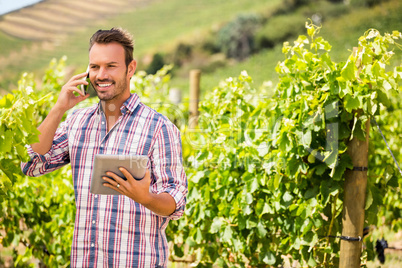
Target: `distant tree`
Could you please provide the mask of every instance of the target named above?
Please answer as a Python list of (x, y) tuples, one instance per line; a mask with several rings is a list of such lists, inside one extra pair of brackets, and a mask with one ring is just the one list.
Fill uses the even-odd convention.
[(232, 21), (226, 25), (218, 32), (217, 43), (221, 51), (225, 53), (227, 57), (235, 58), (239, 60), (242, 60), (247, 57), (253, 52), (254, 46), (254, 35), (256, 30), (260, 24), (260, 18), (255, 14), (242, 14)]
[(147, 73), (150, 74), (156, 74), (157, 71), (161, 69), (164, 65), (165, 64), (163, 56), (159, 53), (155, 53), (153, 57), (152, 61), (146, 70)]
[(192, 54), (192, 46), (188, 44), (180, 43), (176, 48), (176, 49), (173, 56), (173, 61), (176, 67), (177, 66), (181, 66), (185, 61), (190, 59)]
[(351, 5), (355, 6), (363, 6), (372, 7), (377, 5), (383, 2), (385, 2), (388, 0), (348, 0), (344, 2), (351, 4)]
[[(310, 3), (308, 2), (313, 2), (316, 0), (283, 0), (283, 4), (288, 7), (291, 8), (296, 8), (304, 5)], [(337, 1), (343, 1), (341, 0), (334, 0)]]

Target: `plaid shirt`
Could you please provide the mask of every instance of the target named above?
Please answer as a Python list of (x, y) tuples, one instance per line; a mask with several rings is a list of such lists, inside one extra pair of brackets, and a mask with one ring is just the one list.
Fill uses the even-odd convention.
[[(182, 162), (180, 134), (177, 128), (165, 117), (140, 102), (139, 97), (133, 93), (120, 109), (123, 114), (109, 132), (107, 132), (105, 116), (99, 104), (83, 109), (79, 109), (62, 122), (56, 132), (51, 150), (44, 155), (36, 154), (29, 146), (28, 150), (32, 160), (21, 164), (23, 172), (30, 176), (38, 176), (50, 172), (67, 164), (71, 163), (74, 186), (76, 207), (76, 216), (71, 255), (71, 267), (166, 267), (168, 259), (168, 247), (165, 231), (170, 219), (177, 219), (182, 216), (186, 204), (187, 182)], [(90, 180), (93, 170), (94, 154), (118, 154), (147, 155), (150, 160), (150, 167), (152, 171), (150, 191), (157, 193), (167, 192), (176, 200), (176, 211), (168, 217), (159, 216), (131, 199), (123, 195), (95, 195), (90, 193)]]

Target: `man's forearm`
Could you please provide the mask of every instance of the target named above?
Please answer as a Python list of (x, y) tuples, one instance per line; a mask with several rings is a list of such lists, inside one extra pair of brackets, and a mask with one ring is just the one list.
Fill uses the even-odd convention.
[(142, 205), (159, 215), (164, 216), (168, 216), (174, 213), (176, 209), (176, 203), (174, 199), (171, 195), (167, 193), (163, 193), (159, 194), (150, 193), (151, 197), (151, 200), (145, 204)]
[(42, 123), (38, 128), (40, 132), (39, 139), (39, 143), (32, 144), (31, 146), (33, 151), (42, 155), (47, 153), (51, 148), (53, 141), (54, 136), (58, 126), (60, 123), (64, 114), (64, 112), (54, 107), (49, 113), (45, 119)]

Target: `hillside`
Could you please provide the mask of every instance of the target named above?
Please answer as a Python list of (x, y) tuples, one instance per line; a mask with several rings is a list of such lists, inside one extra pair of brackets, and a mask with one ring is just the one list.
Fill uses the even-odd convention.
[[(321, 35), (333, 45), (333, 57), (342, 60), (364, 31), (372, 27), (384, 31), (400, 30), (401, 20), (400, 15), (402, 8), (399, 0), (377, 1), (381, 3), (372, 7), (361, 5), (346, 5), (341, 1), (314, 0), (312, 5), (306, 5), (299, 8), (291, 8), (287, 5), (295, 0), (250, 1), (246, 0), (228, 1), (200, 0), (195, 3), (182, 0), (159, 1), (141, 0), (94, 0), (86, 1), (48, 0), (43, 3), (0, 18), (0, 41), (1, 45), (0, 56), (0, 90), (8, 90), (15, 87), (19, 76), (23, 71), (35, 72), (39, 77), (52, 58), (60, 58), (66, 54), (72, 72), (84, 71), (87, 60), (87, 44), (90, 35), (99, 28), (110, 28), (114, 26), (121, 26), (128, 29), (136, 38), (135, 58), (139, 61), (139, 69), (145, 69), (155, 53), (160, 52), (165, 58), (165, 63), (170, 63), (169, 55), (178, 51), (178, 45), (183, 44), (193, 46), (192, 57), (175, 70), (172, 85), (186, 90), (188, 86), (187, 75), (189, 68), (201, 68), (203, 72), (201, 83), (204, 91), (216, 85), (221, 80), (229, 76), (236, 76), (243, 70), (247, 70), (259, 86), (263, 81), (276, 79), (274, 68), (277, 62), (282, 59), (281, 50), (282, 42), (286, 40), (294, 40), (298, 34), (305, 34), (304, 22), (315, 15), (319, 16), (322, 27)], [(226, 23), (245, 13), (262, 14), (268, 22), (266, 27), (270, 35), (278, 35), (275, 45), (268, 47), (261, 47), (246, 60), (238, 61), (226, 58), (220, 53), (211, 53), (198, 50), (204, 45), (215, 41), (217, 31)], [(84, 13), (80, 10), (91, 10)]]
[(26, 40), (51, 41), (55, 41), (63, 36), (73, 33), (89, 24), (94, 20), (105, 19), (132, 9), (146, 3), (151, 2), (146, 0), (90, 0), (86, 1), (72, 0), (48, 0), (39, 3), (2, 16), (0, 23), (0, 30), (10, 36)]
[[(350, 53), (357, 44), (358, 38), (371, 28), (377, 29), (383, 33), (395, 30), (402, 32), (402, 1), (396, 0), (389, 0), (372, 7), (344, 7), (333, 5), (315, 6), (316, 10), (320, 10), (315, 14), (321, 14), (322, 18), (320, 35), (332, 45), (331, 56), (335, 61), (346, 61)], [(223, 79), (230, 76), (236, 76), (243, 70), (247, 70), (254, 80), (257, 87), (264, 81), (271, 80), (275, 82), (277, 77), (274, 69), (278, 61), (284, 60), (282, 52), (282, 43), (278, 43), (275, 47), (261, 50), (259, 53), (253, 55), (248, 59), (240, 63), (232, 65), (219, 69), (212, 73), (203, 75), (203, 86), (207, 88), (215, 86), (219, 80)], [(286, 15), (281, 18), (277, 17), (271, 20), (271, 28), (273, 32), (276, 27), (284, 31), (290, 22), (296, 18), (304, 15), (306, 11), (302, 9)], [(393, 59), (394, 64), (400, 65), (402, 61), (402, 54), (398, 53)], [(297, 35), (293, 35), (285, 39), (291, 42), (297, 39)], [(298, 34), (307, 34), (302, 24)], [(337, 9), (341, 13), (334, 15)], [(178, 83), (185, 83), (185, 81), (174, 81)], [(304, 19), (312, 18), (305, 15)], [(308, 9), (314, 12), (313, 8)]]
[[(156, 1), (143, 0), (145, 1), (131, 1), (132, 5), (116, 15), (105, 17), (99, 15), (98, 19), (85, 21), (77, 18), (78, 25), (76, 30), (50, 41), (16, 39), (0, 31), (0, 40), (1, 46), (0, 59), (3, 63), (0, 67), (0, 87), (4, 90), (15, 84), (19, 75), (24, 71), (40, 73), (48, 64), (52, 58), (59, 58), (66, 54), (69, 63), (76, 68), (85, 69), (87, 58), (87, 46), (90, 35), (99, 28), (110, 28), (114, 26), (121, 26), (129, 30), (135, 37), (136, 41), (135, 58), (142, 58), (148, 51), (164, 49), (167, 45), (184, 36), (201, 34), (204, 30), (228, 20), (235, 16), (239, 11), (250, 12), (266, 8), (281, 1), (274, 0), (267, 4), (265, 0), (247, 1), (249, 0), (226, 1), (204, 0), (188, 3), (184, 0)], [(58, 0), (47, 0), (44, 4), (60, 5), (72, 1)], [(51, 17), (56, 14), (50, 11), (45, 17)], [(96, 13), (92, 8), (88, 8), (88, 14)], [(29, 8), (30, 12), (37, 7)], [(101, 3), (106, 0), (96, 0)], [(140, 6), (135, 3), (140, 2)]]
[(37, 4), (0, 16), (0, 42), (1, 46), (0, 55), (0, 60), (3, 64), (0, 68), (0, 90), (6, 90), (10, 84), (14, 86), (18, 76), (25, 71), (39, 73), (54, 56), (54, 51), (58, 50), (61, 44), (66, 42), (73, 36), (87, 28), (119, 14), (131, 11), (152, 2), (152, 0), (90, 0), (86, 1), (74, 0), (46, 0)]

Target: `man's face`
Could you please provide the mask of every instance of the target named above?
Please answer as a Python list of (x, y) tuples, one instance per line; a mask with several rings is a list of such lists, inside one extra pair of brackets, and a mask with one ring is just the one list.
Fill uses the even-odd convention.
[(101, 44), (95, 43), (92, 47), (89, 53), (89, 71), (90, 79), (95, 89), (100, 100), (107, 101), (111, 101), (124, 102), (130, 95), (129, 81), (135, 70), (135, 61), (133, 61), (127, 68), (125, 62), (125, 54), (124, 49), (121, 45), (117, 43)]

